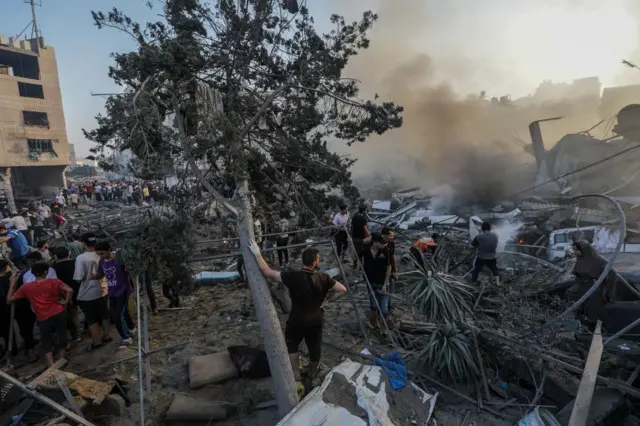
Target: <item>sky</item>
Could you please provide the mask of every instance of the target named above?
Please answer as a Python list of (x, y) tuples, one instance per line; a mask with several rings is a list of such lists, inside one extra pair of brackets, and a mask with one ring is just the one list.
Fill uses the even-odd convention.
[[(502, 0), (306, 0), (319, 28), (326, 30), (330, 13), (340, 13), (353, 20), (367, 8), (379, 13), (380, 20), (372, 35), (372, 43), (394, 40), (394, 47), (388, 52), (388, 63), (394, 63), (394, 49), (427, 54), (437, 63), (437, 73), (462, 95), (486, 90), (490, 96), (509, 94), (516, 97), (532, 93), (542, 80), (567, 81), (577, 78), (598, 75), (605, 86), (640, 82), (640, 71), (626, 69), (620, 62), (623, 58), (640, 63), (640, 8), (634, 0)], [(108, 67), (112, 62), (111, 53), (132, 50), (135, 46), (128, 36), (112, 29), (99, 30), (93, 25), (90, 10), (107, 10), (116, 6), (137, 21), (156, 20), (159, 10), (147, 8), (145, 0), (39, 0), (41, 4), (36, 11), (41, 32), (47, 44), (53, 46), (56, 50), (69, 142), (74, 144), (78, 156), (86, 156), (92, 144), (84, 139), (81, 129), (94, 127), (94, 116), (103, 109), (104, 98), (90, 94), (120, 91), (108, 77)], [(0, 17), (0, 33), (16, 35), (31, 21), (31, 9), (23, 0), (2, 0), (4, 9)], [(374, 77), (377, 69), (372, 66), (368, 72)], [(359, 71), (359, 78), (366, 80), (368, 76)]]

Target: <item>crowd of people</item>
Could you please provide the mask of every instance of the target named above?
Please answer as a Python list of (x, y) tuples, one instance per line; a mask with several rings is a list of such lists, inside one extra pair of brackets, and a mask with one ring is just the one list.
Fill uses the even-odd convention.
[(63, 190), (61, 195), (66, 198), (70, 197), (77, 193), (77, 198), (85, 203), (109, 201), (110, 202), (120, 202), (126, 205), (136, 205), (151, 204), (155, 202), (160, 202), (170, 197), (176, 197), (178, 198), (192, 196), (199, 198), (202, 196), (201, 186), (196, 184), (170, 187), (163, 183), (159, 182), (141, 182), (124, 180), (110, 181), (102, 181), (95, 180), (78, 183), (73, 183)]
[[(95, 234), (88, 233), (81, 236), (75, 236), (70, 244), (51, 248), (45, 247), (40, 250), (29, 250), (24, 241), (11, 245), (14, 262), (0, 258), (0, 299), (8, 302), (0, 304), (0, 336), (4, 341), (4, 351), (11, 350), (13, 355), (18, 355), (18, 346), (13, 339), (13, 347), (9, 349), (9, 336), (11, 304), (15, 304), (15, 320), (28, 358), (35, 362), (38, 358), (35, 349), (34, 329), (37, 323), (39, 329), (40, 349), (48, 364), (52, 365), (54, 361), (54, 345), (60, 358), (64, 358), (66, 352), (73, 343), (81, 342), (85, 330), (91, 338), (86, 351), (94, 351), (113, 341), (110, 326), (115, 325), (120, 338), (119, 348), (124, 348), (132, 343), (132, 337), (137, 328), (129, 313), (129, 298), (133, 291), (132, 282), (123, 263), (117, 257), (108, 241), (99, 241)], [(12, 242), (5, 228), (0, 228), (1, 242)], [(80, 321), (80, 311), (84, 318), (84, 328)], [(24, 240), (24, 236), (20, 235), (13, 238)]]

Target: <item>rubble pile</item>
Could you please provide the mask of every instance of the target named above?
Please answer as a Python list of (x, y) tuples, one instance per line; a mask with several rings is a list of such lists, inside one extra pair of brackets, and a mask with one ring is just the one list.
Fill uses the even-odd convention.
[[(620, 279), (627, 279), (627, 284), (618, 286), (617, 298), (606, 303), (606, 316), (601, 317), (604, 343), (599, 367), (588, 374), (597, 375), (597, 384), (591, 404), (588, 424), (638, 424), (638, 399), (640, 395), (637, 364), (640, 346), (632, 330), (623, 330), (626, 334), (611, 339), (612, 335), (640, 317), (640, 302), (627, 285), (636, 287), (640, 259), (633, 231), (621, 236), (619, 229), (620, 221), (613, 207), (599, 202), (580, 202), (564, 197), (526, 199), (509, 213), (499, 206), (494, 211), (453, 219), (434, 214), (429, 209), (429, 197), (421, 195), (419, 199), (408, 200), (388, 216), (376, 218), (376, 226), (398, 226), (397, 252), (406, 260), (399, 284), (404, 305), (398, 313), (396, 335), (409, 365), (450, 387), (449, 393), (459, 392), (469, 397), (481, 411), (490, 408), (493, 415), (515, 421), (528, 414), (532, 417), (544, 415), (558, 424), (568, 424), (576, 397), (582, 392), (581, 379), (587, 358), (596, 345), (594, 336), (595, 322), (585, 317), (584, 311), (567, 292), (566, 282), (570, 280), (575, 261), (571, 254), (572, 241), (583, 239), (598, 247), (605, 259), (617, 258), (615, 251), (620, 238), (626, 238), (622, 245)], [(474, 308), (462, 319), (453, 321), (445, 315), (438, 320), (429, 315), (421, 314), (410, 270), (417, 266), (406, 252), (423, 238), (438, 238), (438, 251), (424, 254), (426, 268), (434, 275), (450, 274), (467, 279), (472, 266), (470, 242), (482, 221), (490, 221), (501, 239), (508, 239), (497, 256), (501, 279), (500, 285), (483, 276), (466, 301)], [(447, 379), (436, 377), (433, 362), (447, 362), (431, 357), (425, 365), (423, 353), (446, 335), (457, 336), (466, 358), (470, 349), (477, 369), (459, 369), (461, 375)], [(454, 353), (448, 356), (449, 362), (458, 362)], [(436, 416), (442, 406), (440, 400), (435, 410)], [(414, 223), (420, 223), (420, 230), (412, 229)], [(503, 229), (509, 229), (512, 234), (504, 235)], [(631, 207), (623, 205), (625, 213)]]

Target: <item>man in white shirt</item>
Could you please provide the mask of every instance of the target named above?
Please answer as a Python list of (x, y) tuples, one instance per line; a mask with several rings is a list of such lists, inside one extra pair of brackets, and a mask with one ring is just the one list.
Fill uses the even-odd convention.
[[(87, 233), (82, 236), (82, 241), (86, 251), (76, 258), (74, 277), (73, 279), (81, 283), (78, 292), (77, 299), (78, 305), (85, 315), (86, 321), (90, 331), (92, 343), (88, 351), (93, 351), (114, 340), (110, 337), (110, 323), (108, 307), (103, 304), (103, 289), (100, 280), (92, 279), (97, 273), (100, 258), (96, 252), (95, 248), (97, 241), (95, 234)], [(101, 323), (103, 327), (103, 336), (100, 332)]]
[(32, 244), (30, 233), (27, 225), (25, 220), (23, 216), (16, 212), (12, 212), (12, 220), (14, 228), (23, 234), (29, 244)]
[(341, 259), (342, 262), (345, 262), (345, 255), (347, 251), (348, 243), (348, 237), (346, 229), (350, 219), (348, 208), (347, 204), (340, 204), (340, 211), (333, 217), (332, 224), (337, 227), (339, 227), (339, 229), (334, 236), (337, 248), (338, 255)]

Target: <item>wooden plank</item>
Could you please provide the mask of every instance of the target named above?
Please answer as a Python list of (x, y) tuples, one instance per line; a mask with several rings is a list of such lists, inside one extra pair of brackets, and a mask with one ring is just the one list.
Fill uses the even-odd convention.
[(569, 423), (569, 426), (585, 426), (588, 418), (592, 398), (596, 383), (597, 375), (604, 346), (602, 338), (601, 329), (602, 323), (598, 320), (595, 330), (578, 392), (574, 405)]
[(35, 378), (27, 384), (27, 387), (31, 389), (35, 389), (41, 381), (45, 378), (45, 374), (51, 369), (55, 369), (59, 370), (66, 366), (68, 360), (64, 359), (59, 359), (61, 360), (56, 361), (52, 366), (48, 368), (42, 373)]
[(68, 418), (85, 426), (95, 426), (94, 424), (79, 416), (56, 402), (34, 390), (30, 389), (18, 380), (11, 376), (0, 370), (0, 377), (7, 381), (18, 388), (27, 395), (50, 407), (56, 411), (64, 415)]

